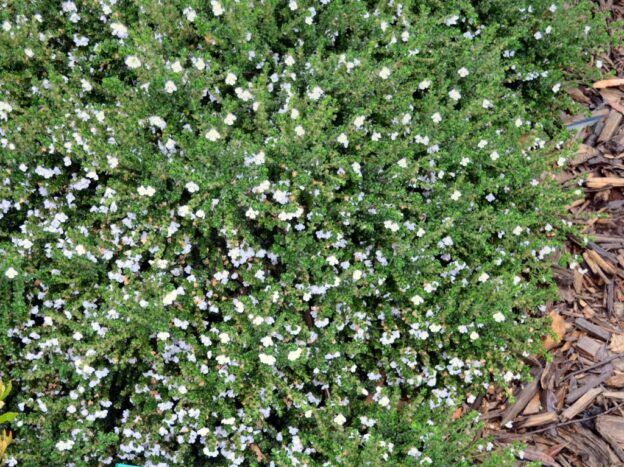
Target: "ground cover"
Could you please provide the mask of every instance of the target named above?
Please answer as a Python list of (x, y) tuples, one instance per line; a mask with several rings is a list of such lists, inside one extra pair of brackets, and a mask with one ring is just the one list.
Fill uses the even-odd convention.
[(354, 465), (358, 463), (469, 465), (477, 460), (499, 466), (513, 458), (513, 452), (492, 453), (490, 443), (473, 438), (478, 426), (473, 415), (452, 418), (462, 400), (471, 406), (491, 384), (504, 385), (529, 375), (528, 358), (540, 351), (546, 302), (557, 294), (552, 278), (553, 254), (576, 228), (561, 216), (574, 195), (549, 176), (554, 164), (574, 155), (558, 113), (575, 108), (564, 90), (571, 81), (597, 79), (600, 72), (589, 63), (595, 49), (608, 40), (590, 3), (479, 1), (431, 2), (213, 2), (7, 2), (0, 14), (0, 172), (0, 283), (2, 380), (14, 379), (10, 404), (18, 411), (12, 455), (23, 465), (107, 465), (121, 459), (144, 465), (261, 464)]

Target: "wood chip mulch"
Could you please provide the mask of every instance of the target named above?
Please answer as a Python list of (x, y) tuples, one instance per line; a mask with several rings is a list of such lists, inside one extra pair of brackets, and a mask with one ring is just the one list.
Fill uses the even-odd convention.
[[(572, 269), (554, 268), (560, 292), (560, 301), (548, 307), (553, 329), (559, 336), (558, 340), (549, 339), (546, 343), (552, 357), (550, 362), (535, 360), (534, 381), (516, 388), (513, 400), (496, 389), (473, 405), (486, 421), (485, 435), (494, 435), (499, 446), (518, 440), (528, 446), (519, 465), (538, 460), (543, 466), (580, 467), (624, 466), (624, 48), (612, 47), (606, 55), (598, 58), (619, 77), (594, 83), (592, 87), (569, 90), (572, 97), (590, 110), (593, 118), (585, 116), (568, 117), (565, 122), (581, 143), (578, 153), (566, 171), (557, 176), (558, 182), (575, 189), (585, 176), (585, 197), (569, 205), (570, 220), (583, 226), (583, 232), (593, 240), (585, 245), (578, 239), (570, 238), (566, 246), (570, 252), (583, 258), (580, 268)], [(610, 11), (614, 19), (624, 19), (624, 2), (601, 0), (599, 4), (602, 9)]]

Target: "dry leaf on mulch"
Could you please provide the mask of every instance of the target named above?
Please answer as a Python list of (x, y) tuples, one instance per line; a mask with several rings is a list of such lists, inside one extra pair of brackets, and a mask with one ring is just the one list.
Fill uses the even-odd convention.
[(609, 346), (609, 350), (616, 353), (623, 353), (624, 351), (624, 335), (615, 335), (611, 338), (611, 342)]

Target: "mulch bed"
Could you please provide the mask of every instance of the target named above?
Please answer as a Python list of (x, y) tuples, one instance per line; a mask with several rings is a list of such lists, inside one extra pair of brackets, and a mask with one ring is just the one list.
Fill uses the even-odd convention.
[[(542, 465), (567, 467), (624, 466), (624, 78), (595, 83), (592, 87), (569, 90), (572, 97), (592, 111), (593, 119), (581, 116), (567, 118), (566, 122), (575, 133), (575, 138), (582, 143), (575, 159), (564, 172), (557, 176), (558, 182), (575, 189), (582, 178), (588, 177), (583, 186), (586, 196), (568, 207), (571, 221), (583, 226), (583, 233), (589, 234), (592, 241), (585, 245), (578, 239), (570, 238), (566, 246), (570, 252), (583, 258), (583, 262), (575, 269), (554, 268), (561, 300), (548, 308), (553, 328), (560, 338), (546, 342), (552, 357), (549, 362), (534, 360), (534, 381), (517, 388), (512, 399), (505, 393), (493, 389), (474, 405), (487, 423), (483, 434), (495, 436), (498, 446), (517, 441), (527, 444), (523, 461), (540, 461)], [(624, 47), (612, 47), (608, 54), (596, 58), (603, 61), (605, 67), (616, 70), (618, 77), (624, 77)], [(597, 2), (603, 11), (610, 11), (613, 19), (624, 19), (624, 1), (601, 1)]]

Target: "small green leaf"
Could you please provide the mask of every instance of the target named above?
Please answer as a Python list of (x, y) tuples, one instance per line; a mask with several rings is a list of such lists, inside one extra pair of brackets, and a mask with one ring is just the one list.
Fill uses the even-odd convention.
[(12, 383), (13, 382), (9, 381), (4, 390), (0, 396), (0, 401), (3, 401), (10, 393), (12, 389)]
[(13, 412), (8, 412), (1, 415), (0, 416), (0, 424), (12, 421), (18, 414), (19, 413)]

